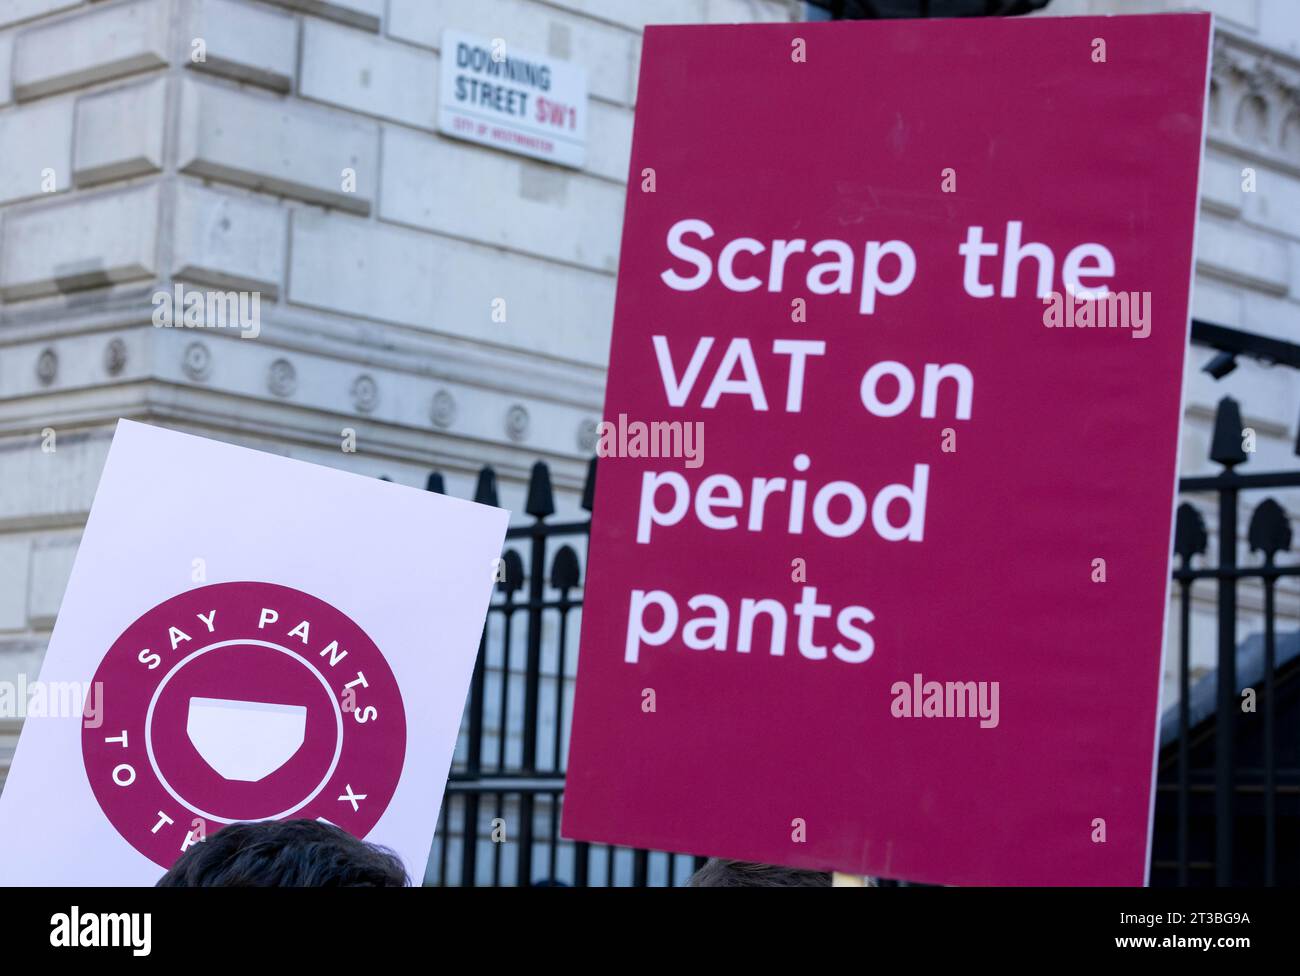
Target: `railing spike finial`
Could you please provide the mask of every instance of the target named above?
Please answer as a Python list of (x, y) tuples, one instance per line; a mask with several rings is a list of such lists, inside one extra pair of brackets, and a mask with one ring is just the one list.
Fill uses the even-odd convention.
[(433, 471), (428, 476), (426, 483), (426, 490), (438, 494), (446, 494), (444, 477), (439, 471)]
[(484, 466), (479, 473), (473, 500), (478, 503), (500, 508), (498, 497), (495, 473), (491, 466)]
[(1239, 403), (1230, 396), (1225, 396), (1219, 401), (1216, 411), (1210, 454), (1210, 459), (1229, 469), (1247, 460), (1247, 455), (1243, 447), (1243, 429)]
[(555, 513), (555, 506), (549, 469), (545, 462), (539, 460), (532, 466), (525, 509), (528, 514), (540, 520)]
[(1203, 554), (1206, 550), (1208, 543), (1208, 535), (1202, 515), (1192, 504), (1184, 502), (1179, 505), (1176, 513), (1174, 550), (1187, 566), (1193, 556)]
[(512, 549), (506, 549), (501, 558), (504, 578), (497, 581), (496, 585), (499, 590), (510, 595), (522, 588), (524, 581), (524, 571), (523, 562), (518, 552)]
[(557, 551), (552, 563), (551, 574), (551, 586), (562, 591), (577, 587), (580, 581), (580, 565), (576, 552), (571, 546), (563, 545)]
[(1271, 498), (1266, 498), (1256, 508), (1250, 520), (1248, 535), (1251, 551), (1263, 551), (1266, 562), (1271, 565), (1276, 553), (1290, 550), (1292, 543), (1292, 532), (1289, 518), (1280, 504)]
[(593, 456), (589, 462), (587, 474), (584, 484), (581, 505), (582, 509), (588, 512), (592, 512), (594, 507), (594, 501), (597, 457)]

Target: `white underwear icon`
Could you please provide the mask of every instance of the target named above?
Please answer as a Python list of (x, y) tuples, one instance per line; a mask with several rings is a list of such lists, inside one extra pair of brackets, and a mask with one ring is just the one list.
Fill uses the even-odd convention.
[(194, 697), (190, 699), (187, 721), (187, 733), (190, 741), (203, 759), (224, 779), (247, 782), (259, 781), (283, 766), (300, 748), (305, 738), (306, 706), (276, 704), (248, 701)]

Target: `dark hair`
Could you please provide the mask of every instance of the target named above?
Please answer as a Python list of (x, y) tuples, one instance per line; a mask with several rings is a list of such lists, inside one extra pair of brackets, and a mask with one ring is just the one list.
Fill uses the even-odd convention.
[(830, 887), (832, 879), (830, 873), (716, 858), (710, 858), (689, 880), (689, 887)]
[(402, 887), (410, 883), (402, 863), (390, 850), (364, 842), (336, 826), (313, 820), (299, 819), (275, 822), (237, 823), (226, 826), (189, 848), (157, 882), (158, 887)]

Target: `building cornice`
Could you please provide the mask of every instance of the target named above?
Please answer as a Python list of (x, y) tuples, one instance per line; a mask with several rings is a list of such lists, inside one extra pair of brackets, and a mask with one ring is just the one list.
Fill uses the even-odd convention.
[(1218, 148), (1300, 177), (1300, 58), (1266, 46), (1231, 29), (1218, 26), (1213, 45), (1208, 131), (1209, 142)]

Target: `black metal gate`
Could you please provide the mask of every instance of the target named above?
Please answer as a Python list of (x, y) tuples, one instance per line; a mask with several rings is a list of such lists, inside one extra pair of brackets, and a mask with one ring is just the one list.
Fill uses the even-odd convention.
[[(1280, 581), (1300, 576), (1300, 566), (1276, 561), (1293, 543), (1288, 517), (1279, 502), (1266, 497), (1253, 507), (1244, 541), (1258, 558), (1240, 563), (1239, 507), (1270, 489), (1300, 488), (1300, 470), (1251, 474), (1236, 471), (1248, 461), (1238, 404), (1225, 397), (1218, 406), (1209, 458), (1223, 469), (1217, 476), (1181, 478), (1175, 536), (1173, 577), (1179, 617), (1177, 633), (1178, 703), (1162, 717), (1151, 878), (1153, 885), (1300, 884), (1300, 631), (1278, 638), (1276, 605)], [(558, 837), (582, 598), (581, 576), (591, 518), (548, 523), (556, 511), (548, 467), (541, 461), (533, 466), (524, 510), (532, 522), (510, 529), (437, 831), (427, 883), (441, 885), (681, 885), (703, 858), (572, 842)], [(1247, 355), (1300, 369), (1300, 347), (1197, 321), (1192, 341), (1220, 350), (1220, 356)], [(1192, 659), (1194, 597), (1212, 582), (1215, 586), (1216, 668), (1200, 676)], [(1238, 611), (1245, 591), (1262, 603), (1263, 632), (1238, 645)], [(487, 467), (480, 474), (474, 500), (497, 505), (495, 474)], [(1217, 518), (1217, 559), (1202, 566), (1210, 537), (1202, 512)], [(591, 513), (596, 459), (589, 466), (582, 507)], [(428, 489), (442, 492), (442, 477), (434, 473)]]

